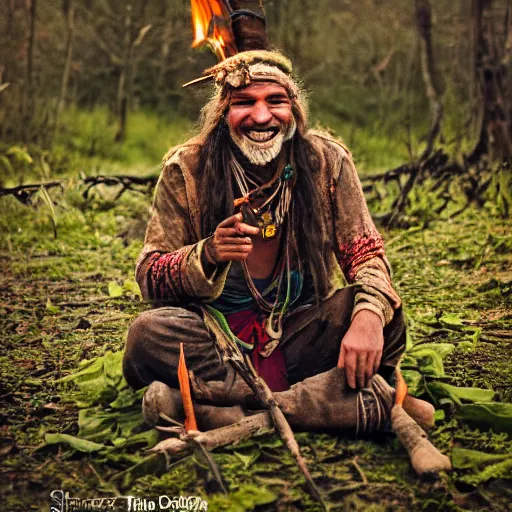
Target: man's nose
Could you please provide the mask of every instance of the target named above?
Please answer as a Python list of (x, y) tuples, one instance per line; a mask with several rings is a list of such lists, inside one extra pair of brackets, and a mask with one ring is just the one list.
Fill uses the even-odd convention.
[(265, 102), (256, 102), (253, 107), (251, 113), (251, 117), (254, 123), (261, 124), (265, 124), (269, 122), (272, 118), (272, 114), (269, 109)]

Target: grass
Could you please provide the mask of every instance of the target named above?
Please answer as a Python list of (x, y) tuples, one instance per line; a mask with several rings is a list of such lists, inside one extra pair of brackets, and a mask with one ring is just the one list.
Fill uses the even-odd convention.
[[(128, 194), (113, 204), (106, 189), (85, 204), (77, 192), (69, 189), (59, 201), (55, 212), (57, 239), (44, 202), (34, 209), (24, 206), (11, 197), (1, 199), (0, 230), (0, 253), (2, 301), (0, 305), (1, 428), (0, 435), (3, 458), (0, 468), (4, 511), (48, 510), (49, 491), (63, 488), (75, 496), (90, 497), (115, 493), (110, 479), (145, 456), (142, 446), (119, 451), (114, 459), (81, 454), (63, 446), (45, 446), (44, 435), (50, 431), (76, 435), (79, 397), (73, 385), (56, 384), (56, 380), (76, 370), (82, 361), (122, 349), (127, 329), (134, 317), (149, 306), (128, 290), (115, 299), (109, 293), (109, 283), (132, 281), (134, 261), (140, 249), (150, 198)], [(499, 401), (511, 402), (511, 261), (510, 222), (493, 216), (484, 210), (469, 210), (455, 221), (432, 222), (427, 229), (396, 230), (386, 233), (388, 255), (394, 268), (394, 279), (409, 316), (411, 337), (418, 342), (453, 342), (458, 346), (445, 363), (447, 381), (458, 386), (477, 386), (494, 390)], [(298, 434), (298, 439), (314, 477), (335, 510), (507, 510), (512, 490), (506, 474), (474, 486), (465, 481), (468, 471), (457, 470), (434, 481), (420, 481), (412, 472), (406, 455), (392, 436), (382, 435), (367, 439), (328, 435)], [(137, 496), (192, 494), (208, 498), (211, 510), (320, 510), (304, 491), (302, 478), (286, 450), (275, 436), (266, 436), (215, 452), (214, 456), (231, 494), (220, 495), (203, 460), (196, 454), (174, 462), (165, 473), (148, 472), (121, 491)], [(433, 442), (447, 454), (459, 447), (501, 454), (512, 451), (512, 443), (507, 435), (471, 429), (448, 408), (432, 433)], [(465, 325), (479, 325), (482, 331), (476, 348), (468, 349), (463, 332), (431, 327), (433, 320), (444, 314), (456, 314)]]
[(193, 129), (193, 122), (182, 116), (160, 116), (140, 110), (132, 113), (128, 117), (126, 141), (122, 144), (114, 142), (117, 126), (112, 114), (105, 107), (97, 107), (91, 110), (69, 108), (63, 112), (61, 122), (62, 127), (51, 149), (44, 149), (39, 146), (0, 143), (0, 185), (13, 186), (22, 183), (31, 183), (59, 177), (74, 177), (78, 175), (123, 174), (149, 175), (159, 172), (161, 160), (170, 147), (185, 141), (190, 135)]
[[(133, 285), (134, 262), (140, 250), (149, 213), (150, 197), (128, 192), (114, 202), (115, 191), (98, 187), (86, 201), (73, 180), (62, 190), (51, 190), (55, 205), (41, 194), (30, 208), (9, 197), (0, 198), (0, 437), (0, 472), (2, 511), (48, 510), (50, 491), (61, 488), (78, 497), (112, 496), (121, 484), (113, 479), (146, 456), (142, 443), (103, 455), (81, 454), (63, 445), (46, 445), (46, 433), (77, 434), (84, 398), (72, 384), (57, 384), (57, 380), (76, 371), (84, 361), (122, 350), (127, 329), (135, 316), (149, 307), (140, 300)], [(511, 336), (512, 320), (511, 221), (499, 217), (500, 210), (491, 202), (482, 209), (470, 209), (452, 221), (432, 214), (436, 202), (421, 190), (414, 192), (408, 212), (412, 228), (385, 232), (388, 256), (394, 269), (394, 279), (408, 316), (410, 337), (415, 343), (452, 344), (456, 347), (444, 362), (444, 382), (460, 387), (475, 386), (494, 391), (497, 402), (512, 403)], [(298, 439), (314, 478), (335, 510), (507, 510), (512, 492), (510, 473), (501, 472), (476, 484), (471, 469), (458, 469), (433, 481), (420, 481), (411, 470), (406, 454), (393, 437), (384, 434), (366, 439), (329, 435), (298, 434)], [(159, 162), (168, 147), (186, 139), (193, 125), (187, 120), (138, 112), (129, 117), (127, 140), (122, 146), (114, 144), (115, 123), (105, 109), (91, 111), (69, 110), (64, 113), (62, 131), (51, 152), (34, 147), (6, 146), (0, 149), (1, 182), (5, 185), (92, 174), (129, 173), (145, 175), (158, 172)], [(209, 500), (210, 510), (315, 511), (320, 508), (308, 497), (298, 470), (276, 436), (264, 436), (214, 453), (230, 495), (221, 495), (203, 459), (196, 454), (174, 461), (164, 472), (148, 467), (142, 477), (125, 482), (120, 491), (137, 496), (197, 494)], [(311, 117), (330, 127), (348, 143), (362, 172), (373, 172), (396, 166), (409, 158), (403, 136), (388, 137), (378, 122), (361, 129), (319, 108)], [(476, 429), (462, 421), (451, 401), (436, 402), (442, 416), (430, 437), (445, 454), (462, 447), (494, 454), (512, 453), (512, 442), (507, 434)], [(392, 198), (383, 196), (380, 204), (371, 204), (375, 211), (386, 209)], [(447, 315), (461, 324), (453, 329), (441, 323)]]
[(117, 127), (116, 123), (107, 109), (103, 107), (97, 107), (91, 111), (86, 111), (74, 108), (66, 111), (63, 115), (62, 125), (64, 128), (56, 142), (62, 146), (66, 146), (85, 156), (95, 156), (103, 162), (118, 162), (130, 167), (141, 165), (152, 166), (159, 162), (169, 147), (184, 141), (189, 137), (193, 124), (182, 116), (170, 117), (159, 116), (142, 110), (131, 112), (128, 117), (126, 140), (123, 144), (113, 143)]

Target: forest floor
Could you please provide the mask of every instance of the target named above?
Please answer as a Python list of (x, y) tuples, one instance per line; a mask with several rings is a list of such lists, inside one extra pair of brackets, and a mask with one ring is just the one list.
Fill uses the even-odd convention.
[[(128, 193), (115, 203), (107, 191), (85, 202), (76, 191), (68, 190), (55, 211), (45, 202), (37, 209), (22, 205), (12, 197), (0, 199), (0, 426), (0, 473), (2, 512), (48, 510), (51, 490), (63, 489), (75, 497), (88, 498), (120, 494), (142, 497), (200, 495), (210, 503), (209, 510), (308, 511), (322, 510), (308, 495), (294, 461), (275, 435), (266, 435), (212, 453), (230, 494), (222, 495), (199, 453), (175, 460), (166, 468), (147, 462), (147, 445), (155, 442), (154, 434), (140, 426), (140, 405), (119, 382), (119, 359), (114, 355), (123, 348), (126, 332), (136, 315), (149, 307), (140, 300), (133, 282), (133, 270), (148, 216), (149, 197)], [(434, 480), (420, 480), (411, 468), (407, 454), (391, 434), (361, 439), (325, 434), (301, 434), (296, 435), (313, 476), (333, 510), (508, 510), (512, 501), (512, 442), (506, 432), (495, 432), (469, 414), (459, 414), (471, 392), (459, 400), (448, 391), (439, 394), (439, 383), (464, 388), (483, 388), (498, 405), (512, 403), (512, 222), (490, 216), (486, 211), (470, 209), (455, 219), (433, 222), (427, 227), (385, 232), (388, 255), (394, 269), (394, 281), (405, 305), (413, 356), (403, 362), (417, 393), (436, 401), (438, 422), (429, 437), (440, 450), (454, 457), (455, 470)], [(84, 367), (86, 387), (78, 388), (74, 383), (57, 381)], [(82, 362), (107, 355), (100, 369)], [(82, 445), (79, 439), (47, 435), (54, 433), (88, 438)], [(497, 430), (508, 429), (503, 412)], [(436, 357), (427, 351), (435, 344), (441, 349)], [(435, 367), (428, 376), (421, 365)], [(102, 391), (114, 391), (107, 397)]]

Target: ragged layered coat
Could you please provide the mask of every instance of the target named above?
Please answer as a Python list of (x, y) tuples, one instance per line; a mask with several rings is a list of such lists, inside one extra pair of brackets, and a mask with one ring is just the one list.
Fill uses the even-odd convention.
[[(201, 233), (200, 224), (199, 179), (201, 171), (198, 167), (201, 144), (199, 139), (192, 140), (171, 150), (166, 157), (155, 193), (152, 216), (148, 225), (143, 249), (137, 263), (136, 276), (144, 298), (148, 300), (165, 300), (167, 304), (183, 306), (191, 302), (210, 303), (221, 295), (229, 268), (229, 264), (207, 277), (202, 269), (201, 256), (206, 236)], [(390, 322), (396, 309), (400, 308), (400, 300), (391, 283), (389, 264), (385, 255), (383, 241), (370, 216), (357, 173), (351, 155), (341, 143), (319, 132), (311, 131), (306, 135), (320, 155), (320, 164), (318, 186), (326, 209), (324, 213), (325, 231), (332, 247), (330, 266), (330, 286), (326, 298), (343, 286), (351, 285), (356, 287), (355, 301), (352, 316), (362, 309), (368, 309), (378, 314), (384, 326)]]

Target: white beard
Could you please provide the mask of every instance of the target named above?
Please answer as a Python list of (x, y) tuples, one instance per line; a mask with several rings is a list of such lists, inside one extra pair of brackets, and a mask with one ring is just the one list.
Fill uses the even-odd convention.
[(232, 130), (231, 125), (229, 128), (231, 138), (236, 145), (248, 160), (254, 165), (263, 166), (275, 159), (280, 153), (284, 143), (292, 138), (296, 130), (296, 123), (294, 118), (284, 133), (280, 132), (269, 141), (264, 143), (253, 141), (244, 135), (240, 136)]

